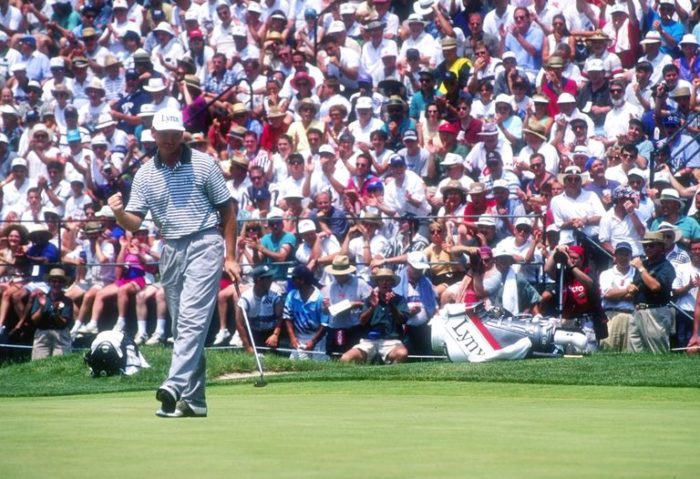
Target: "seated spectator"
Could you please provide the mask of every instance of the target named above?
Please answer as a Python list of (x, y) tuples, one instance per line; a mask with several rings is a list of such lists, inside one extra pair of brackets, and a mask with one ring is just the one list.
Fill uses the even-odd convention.
[(49, 272), (46, 279), (49, 285), (48, 293), (36, 295), (31, 306), (30, 317), (32, 322), (36, 328), (32, 349), (32, 360), (42, 359), (47, 357), (67, 354), (71, 354), (71, 341), (70, 330), (73, 317), (73, 302), (63, 292), (66, 282), (65, 272), (59, 268), (52, 268)]
[(104, 229), (101, 223), (94, 221), (83, 224), (82, 237), (77, 240), (76, 248), (64, 256), (63, 261), (76, 266), (76, 277), (74, 283), (66, 290), (66, 295), (75, 303), (80, 304), (71, 333), (74, 339), (77, 335), (78, 331), (87, 321), (91, 314), (95, 298), (98, 292), (114, 281), (116, 277), (116, 268), (113, 264), (116, 258), (115, 249), (113, 243), (103, 235)]
[(493, 252), (493, 256), (495, 267), (501, 274), (502, 281), (499, 287), (489, 295), (492, 305), (500, 307), (512, 315), (527, 314), (539, 314), (540, 310), (539, 307), (540, 295), (528, 281), (520, 273), (516, 273), (512, 267), (514, 260), (511, 252), (503, 248), (494, 248)]
[[(343, 354), (360, 341), (363, 331), (359, 318), (364, 303), (364, 299), (370, 295), (372, 288), (361, 278), (354, 274), (357, 268), (352, 265), (346, 255), (339, 254), (334, 257), (332, 264), (325, 267), (325, 272), (332, 277), (332, 281), (323, 288), (323, 305), (329, 316), (326, 346), (326, 351), (329, 357), (334, 358)], [(338, 309), (331, 310), (331, 305)]]
[(520, 273), (523, 277), (533, 284), (537, 283), (543, 259), (541, 251), (538, 247), (541, 241), (541, 230), (533, 230), (532, 219), (525, 217), (514, 218), (514, 231), (513, 236), (506, 237), (498, 243), (497, 247), (499, 250), (504, 249), (511, 253), (515, 264), (513, 268), (516, 273)]
[(277, 208), (273, 208), (267, 216), (268, 224), (270, 232), (264, 235), (259, 242), (249, 242), (247, 245), (253, 248), (253, 259), (252, 264), (268, 264), (275, 273), (275, 282), (281, 292), (285, 292), (287, 283), (287, 270), (290, 268), (288, 262), (296, 245), (296, 239), (294, 235), (283, 230), (283, 211)]
[(291, 275), (291, 280), (293, 287), (288, 293), (285, 301), (283, 316), (291, 346), (294, 350), (289, 357), (293, 360), (311, 360), (322, 361), (327, 359), (324, 337), (328, 327), (328, 314), (323, 307), (323, 296), (316, 285), (313, 273), (304, 264), (294, 268)]
[(26, 253), (28, 249), (28, 232), (24, 226), (17, 224), (9, 224), (3, 229), (0, 241), (0, 261), (2, 265), (0, 269), (0, 292), (2, 292), (2, 301), (0, 305), (0, 337), (6, 337), (9, 332), (7, 321), (12, 295), (22, 288), (30, 276), (27, 267), (29, 263)]
[(282, 297), (273, 286), (274, 273), (271, 268), (265, 265), (259, 265), (251, 270), (250, 275), (253, 281), (253, 287), (248, 289), (241, 293), (241, 297), (236, 306), (236, 330), (245, 351), (249, 353), (254, 353), (252, 345), (244, 321), (243, 312), (245, 312), (253, 337), (254, 344), (258, 347), (278, 348), (279, 340), (282, 329), (284, 303)]
[(126, 331), (126, 322), (130, 299), (145, 287), (145, 277), (148, 259), (147, 255), (150, 249), (148, 242), (147, 230), (141, 229), (132, 235), (124, 235), (119, 238), (120, 251), (115, 262), (119, 265), (116, 280), (98, 291), (94, 301), (90, 321), (78, 330), (78, 335), (96, 334), (99, 332), (98, 321), (102, 316), (105, 308), (105, 302), (111, 299), (117, 298), (118, 316), (114, 329), (120, 331)]
[(547, 259), (545, 266), (545, 272), (556, 281), (561, 281), (563, 285), (561, 316), (565, 327), (581, 329), (589, 336), (589, 344), (586, 348), (586, 352), (594, 352), (597, 348), (597, 341), (606, 337), (607, 333), (604, 327), (599, 292), (591, 276), (590, 269), (585, 263), (584, 249), (577, 245), (559, 245)]
[(403, 327), (409, 317), (409, 309), (405, 298), (397, 294), (392, 289), (398, 285), (398, 277), (389, 269), (381, 268), (373, 274), (372, 279), (377, 286), (373, 288), (368, 298), (364, 300), (363, 310), (359, 318), (360, 324), (364, 326), (364, 333), (359, 343), (342, 355), (341, 361), (358, 363), (371, 361), (378, 357), (384, 363), (404, 362), (408, 355), (408, 351), (400, 339), (403, 333)]
[(637, 287), (633, 285), (636, 269), (630, 266), (630, 261), (633, 256), (638, 256), (633, 253), (632, 247), (629, 243), (622, 241), (616, 244), (614, 251), (614, 263), (611, 268), (601, 272), (599, 279), (600, 294), (602, 298), (602, 306), (608, 319), (607, 326), (608, 337), (602, 340), (600, 344), (603, 349), (619, 352), (625, 351), (627, 346), (628, 330), (635, 308), (633, 300)]

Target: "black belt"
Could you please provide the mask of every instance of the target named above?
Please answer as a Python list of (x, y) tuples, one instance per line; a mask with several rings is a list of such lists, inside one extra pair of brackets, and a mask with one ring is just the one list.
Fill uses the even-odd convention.
[(634, 310), (620, 309), (607, 309), (604, 311), (608, 312), (623, 313), (625, 313), (630, 314), (634, 312)]
[(668, 306), (665, 304), (656, 304), (640, 303), (636, 303), (635, 306), (636, 310), (642, 310), (659, 308)]

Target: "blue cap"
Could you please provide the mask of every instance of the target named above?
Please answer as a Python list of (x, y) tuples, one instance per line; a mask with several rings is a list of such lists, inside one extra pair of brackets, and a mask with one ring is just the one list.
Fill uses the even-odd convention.
[(34, 110), (30, 110), (32, 111), (27, 112), (25, 117), (25, 121), (28, 122), (35, 122), (40, 120), (40, 116), (39, 113)]
[(80, 142), (81, 140), (81, 135), (79, 131), (80, 130), (75, 129), (67, 132), (66, 136), (67, 140), (68, 143), (75, 142)]
[(32, 35), (25, 35), (21, 36), (19, 41), (32, 44), (34, 46), (36, 46), (36, 38)]
[(367, 191), (383, 190), (384, 188), (383, 184), (380, 180), (376, 180), (367, 185)]
[(313, 8), (306, 8), (304, 12), (305, 19), (306, 18), (316, 18), (317, 14), (316, 10)]
[(631, 245), (627, 242), (620, 242), (616, 245), (615, 250), (615, 254), (619, 251), (624, 250), (628, 251), (630, 254), (633, 251)]
[(138, 78), (139, 76), (138, 72), (134, 69), (132, 68), (125, 70), (125, 78)]
[(367, 74), (363, 73), (362, 73), (358, 75), (357, 82), (360, 83), (365, 83), (370, 85), (374, 84), (371, 76)]
[(389, 165), (392, 166), (406, 166), (406, 162), (404, 157), (400, 155), (396, 154), (392, 155), (389, 161)]

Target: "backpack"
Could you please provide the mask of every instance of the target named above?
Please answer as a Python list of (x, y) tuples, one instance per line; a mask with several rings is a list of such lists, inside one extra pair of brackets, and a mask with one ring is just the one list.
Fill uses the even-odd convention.
[(89, 351), (85, 354), (84, 359), (85, 363), (89, 366), (92, 377), (102, 377), (111, 376), (119, 374), (132, 375), (136, 373), (140, 368), (146, 368), (150, 367), (146, 360), (140, 352), (137, 346), (132, 339), (121, 332), (113, 331), (103, 331), (96, 336), (92, 343)]

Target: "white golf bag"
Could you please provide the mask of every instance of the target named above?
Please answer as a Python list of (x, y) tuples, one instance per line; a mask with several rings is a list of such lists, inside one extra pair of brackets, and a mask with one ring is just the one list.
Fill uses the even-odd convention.
[(563, 350), (569, 347), (582, 351), (586, 348), (587, 337), (584, 331), (559, 329), (560, 320), (556, 318), (528, 317), (508, 317), (506, 313), (499, 308), (488, 310), (481, 303), (472, 307), (467, 307), (463, 304), (449, 304), (442, 309), (431, 319), (433, 350), (438, 354), (446, 354), (451, 362), (483, 362), (497, 360), (523, 359), (535, 353), (554, 353), (559, 346)]

